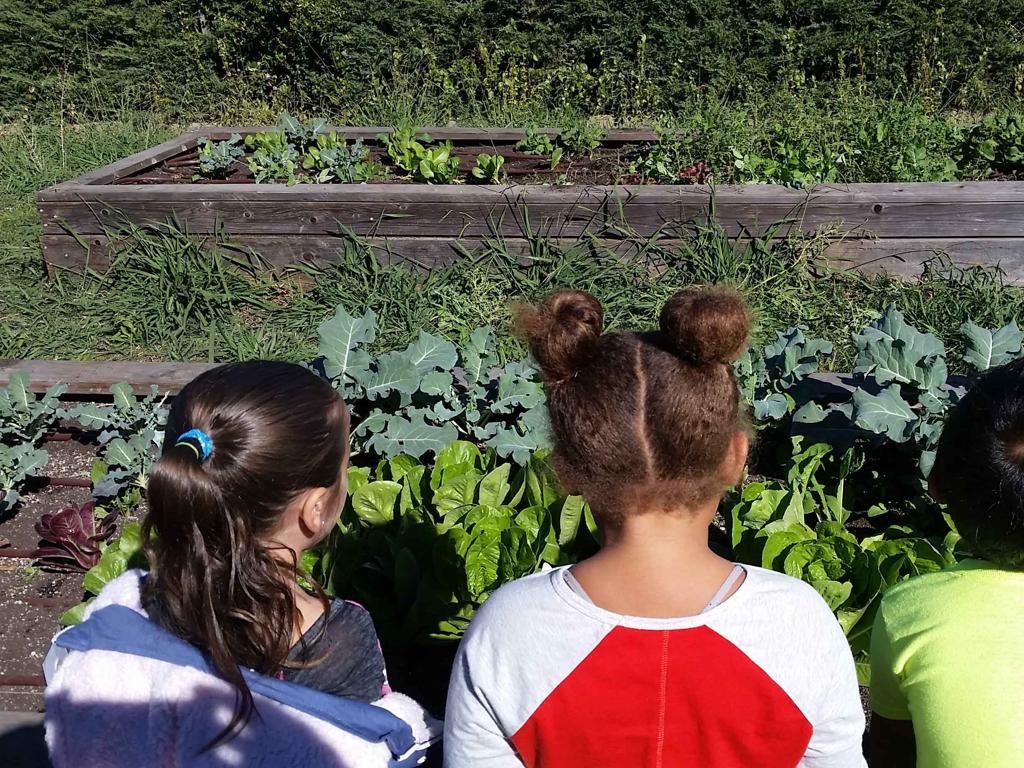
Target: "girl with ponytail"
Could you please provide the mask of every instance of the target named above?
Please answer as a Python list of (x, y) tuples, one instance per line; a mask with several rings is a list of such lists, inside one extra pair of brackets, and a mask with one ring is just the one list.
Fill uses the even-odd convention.
[(708, 529), (725, 490), (741, 481), (748, 452), (748, 429), (730, 363), (745, 349), (750, 315), (737, 293), (716, 289), (680, 292), (665, 305), (657, 332), (604, 333), (602, 305), (588, 293), (563, 290), (520, 312), (519, 327), (545, 379), (554, 442), (553, 463), (566, 491), (587, 498), (603, 535), (603, 548), (588, 561), (528, 577), (498, 590), (477, 613), (461, 645), (452, 676), (445, 724), (446, 767), (648, 766), (860, 768), (864, 721), (853, 660), (844, 634), (827, 605), (809, 585), (783, 575), (721, 559), (708, 546)]
[(147, 489), (148, 511), (141, 530), (149, 571), (142, 584), (142, 604), (155, 623), (204, 651), (220, 675), (237, 688), (237, 708), (217, 743), (239, 733), (253, 715), (253, 698), (240, 667), (355, 700), (373, 702), (386, 691), (384, 664), (371, 619), (361, 606), (331, 599), (298, 565), (302, 553), (322, 541), (335, 525), (345, 500), (348, 453), (348, 412), (342, 400), (327, 382), (298, 365), (275, 362), (247, 362), (221, 366), (196, 378), (183, 389), (170, 408), (163, 453), (151, 473)]

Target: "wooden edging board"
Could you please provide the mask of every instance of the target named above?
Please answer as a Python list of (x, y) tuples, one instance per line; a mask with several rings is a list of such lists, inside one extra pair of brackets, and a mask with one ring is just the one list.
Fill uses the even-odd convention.
[[(243, 127), (192, 131), (153, 148), (37, 193), (43, 255), (50, 269), (106, 269), (127, 225), (148, 226), (174, 222), (209, 245), (225, 242), (258, 252), (271, 266), (283, 266), (299, 260), (333, 261), (352, 237), (370, 241), (382, 255), (429, 269), (498, 239), (511, 252), (528, 252), (531, 240), (541, 236), (569, 245), (637, 248), (652, 237), (668, 244), (685, 240), (695, 226), (712, 219), (736, 238), (783, 235), (793, 230), (825, 232), (831, 242), (827, 256), (853, 267), (907, 274), (919, 273), (921, 263), (941, 253), (960, 263), (1001, 267), (1010, 281), (1024, 284), (1024, 182), (959, 182), (819, 185), (803, 189), (766, 185), (637, 185), (603, 186), (364, 184), (339, 185), (227, 184), (119, 184), (113, 182), (194, 150), (199, 137), (251, 133), (264, 128)], [(428, 128), (433, 138), (475, 143), (516, 141), (524, 132), (510, 129)], [(654, 140), (653, 131), (611, 131), (605, 142), (616, 144)], [(370, 138), (388, 129), (338, 127), (345, 136)]]
[[(111, 386), (123, 382), (130, 383), (137, 394), (148, 394), (154, 385), (161, 395), (174, 396), (192, 379), (217, 365), (208, 363), (103, 361), (32, 360), (0, 359), (0, 388), (8, 386), (12, 373), (19, 371), (29, 374), (29, 390), (39, 394), (56, 385), (67, 385), (66, 395), (84, 397), (109, 395)], [(855, 386), (852, 374), (840, 373), (818, 373), (809, 377), (817, 389), (839, 395), (851, 391)]]

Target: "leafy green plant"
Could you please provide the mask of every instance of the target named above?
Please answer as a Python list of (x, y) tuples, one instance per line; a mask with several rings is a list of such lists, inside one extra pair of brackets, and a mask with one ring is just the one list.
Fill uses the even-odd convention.
[(49, 457), (46, 451), (37, 447), (46, 430), (54, 426), (66, 414), (58, 399), (68, 387), (61, 385), (52, 387), (43, 395), (37, 396), (31, 392), (29, 376), (23, 371), (15, 371), (10, 375), (7, 387), (0, 389), (0, 515), (12, 510), (19, 500), (18, 488), (30, 477), (47, 464)]
[(315, 119), (305, 122), (299, 121), (286, 111), (280, 114), (277, 123), (277, 129), (294, 149), (301, 154), (309, 147), (313, 146), (319, 137), (323, 134), (327, 121), (323, 119)]
[(138, 499), (155, 456), (155, 449), (162, 443), (163, 434), (162, 429), (167, 417), (167, 410), (155, 384), (146, 397), (136, 397), (130, 384), (120, 383), (111, 387), (112, 405), (84, 404), (68, 413), (69, 417), (75, 419), (86, 428), (100, 430), (97, 440), (101, 447), (100, 457), (93, 469), (94, 495), (101, 499), (116, 499), (128, 494), (130, 503)]
[(446, 141), (443, 145), (426, 147), (418, 158), (417, 165), (414, 174), (414, 178), (419, 181), (434, 184), (447, 184), (453, 182), (458, 172), (459, 164), (459, 157), (452, 155), (453, 147), (451, 141)]
[(144, 568), (146, 564), (141, 545), (141, 525), (136, 522), (123, 523), (120, 535), (117, 539), (99, 545), (101, 550), (99, 561), (86, 572), (83, 582), (83, 586), (87, 599), (65, 612), (59, 621), (64, 625), (73, 625), (82, 621), (85, 610), (107, 583), (132, 568)]
[(415, 129), (407, 127), (398, 129), (388, 134), (382, 134), (378, 137), (386, 147), (387, 153), (397, 168), (410, 174), (419, 182), (445, 184), (453, 182), (458, 170), (459, 159), (452, 154), (453, 146), (449, 140), (438, 146), (432, 146), (430, 135), (423, 133), (418, 135)]
[(37, 396), (30, 390), (30, 378), (25, 371), (14, 371), (9, 378), (7, 387), (0, 389), (0, 442), (9, 445), (20, 443), (36, 444), (46, 430), (59, 421), (65, 415), (59, 399), (67, 389), (67, 385), (56, 385), (50, 388), (41, 396)]
[(563, 153), (563, 148), (558, 146), (550, 133), (543, 132), (534, 124), (530, 124), (525, 129), (525, 137), (515, 144), (515, 148), (527, 154), (548, 157), (550, 167), (553, 171), (562, 159)]
[(385, 644), (403, 644), (430, 639), (454, 639), (462, 635), (477, 607), (501, 584), (536, 571), (544, 564), (557, 565), (573, 562), (595, 548), (593, 517), (581, 499), (563, 496), (541, 453), (520, 467), (500, 460), (493, 451), (481, 451), (472, 443), (456, 441), (441, 449), (431, 467), (403, 454), (379, 463), (374, 470), (354, 469), (349, 473), (351, 495), (340, 522), (314, 566), (311, 573), (334, 592), (354, 597), (371, 610)]
[(405, 452), (416, 457), (438, 452), (457, 439), (471, 439), (521, 463), (527, 462), (530, 453), (548, 444), (543, 392), (536, 373), (529, 365), (517, 361), (501, 367), (493, 330), (486, 327), (475, 330), (462, 350), (449, 341), (421, 331), (417, 340), (404, 349), (372, 358), (365, 349), (376, 337), (376, 316), (372, 311), (356, 319), (339, 306), (333, 318), (320, 325), (320, 357), (317, 366), (342, 391), (358, 422), (353, 434), (361, 450), (390, 458)]
[(217, 141), (204, 137), (200, 138), (198, 142), (198, 157), (199, 173), (193, 179), (205, 178), (223, 179), (230, 175), (236, 164), (244, 155), (245, 151), (244, 142), (240, 134), (234, 133), (226, 140)]
[(807, 338), (805, 326), (799, 326), (783, 332), (776, 332), (776, 340), (759, 351), (751, 347), (733, 365), (745, 401), (752, 406), (755, 419), (761, 421), (779, 420), (794, 410), (795, 400), (787, 391), (806, 377), (818, 371), (821, 357), (831, 355), (833, 351), (832, 344), (823, 340)]
[(257, 183), (270, 183), (283, 181), (292, 186), (300, 181), (296, 174), (300, 164), (300, 154), (289, 141), (283, 131), (262, 132), (246, 136), (245, 145), (254, 151), (246, 162)]
[(744, 153), (733, 148), (733, 164), (739, 180), (745, 182), (782, 184), (800, 187), (818, 183), (830, 183), (839, 181), (852, 155), (858, 151), (848, 146), (836, 151), (816, 146), (808, 140), (795, 141), (781, 140), (772, 145), (770, 154)]
[(397, 168), (408, 173), (414, 173), (425, 150), (425, 145), (431, 141), (430, 136), (425, 133), (418, 134), (415, 128), (408, 127), (397, 128), (391, 133), (381, 134), (378, 138), (383, 144), (386, 149), (388, 156)]
[(963, 153), (966, 161), (984, 166), (989, 173), (993, 171), (1006, 174), (1017, 174), (1024, 173), (1024, 114), (1018, 113), (1002, 112), (987, 118), (967, 131), (964, 140)]
[(315, 144), (308, 149), (301, 166), (311, 173), (311, 181), (318, 183), (353, 183), (367, 181), (375, 176), (378, 166), (368, 163), (369, 152), (364, 145), (362, 139), (357, 139), (349, 146), (344, 139), (339, 139), (336, 132), (328, 134), (321, 133), (317, 135)]
[(585, 155), (592, 155), (594, 151), (600, 147), (602, 140), (607, 136), (607, 131), (598, 124), (592, 121), (578, 121), (562, 129), (559, 134), (559, 141), (564, 148), (571, 153)]
[(852, 508), (851, 479), (864, 467), (863, 456), (852, 446), (839, 454), (831, 446), (818, 443), (805, 446), (802, 438), (795, 438), (786, 480), (753, 481), (733, 495), (727, 519), (733, 554), (740, 561), (779, 571), (803, 580), (815, 588), (836, 613), (858, 662), (858, 673), (862, 684), (868, 684), (870, 630), (881, 595), (894, 584), (917, 574), (940, 569), (955, 562), (958, 535), (939, 529), (930, 536), (919, 535), (904, 526), (892, 524), (876, 534), (874, 527), (847, 528), (845, 524), (853, 517), (876, 519), (887, 510), (876, 504), (860, 509)]
[(23, 443), (11, 446), (0, 443), (0, 513), (6, 513), (13, 509), (19, 500), (18, 489), (25, 480), (47, 464), (49, 457), (46, 451), (35, 447), (30, 443)]
[(480, 183), (491, 184), (499, 184), (504, 176), (503, 167), (505, 159), (502, 155), (482, 153), (477, 158), (476, 164), (470, 173), (472, 179)]
[(111, 538), (115, 532), (118, 515), (116, 511), (108, 512), (98, 509), (94, 500), (83, 505), (67, 507), (51, 514), (44, 514), (34, 526), (40, 540), (40, 545), (33, 553), (35, 565), (61, 571), (86, 572), (100, 561), (102, 543)]
[(969, 321), (960, 328), (967, 342), (963, 359), (977, 371), (982, 372), (1009, 362), (1022, 356), (1022, 343), (1024, 335), (1014, 319), (1009, 324), (998, 329), (985, 329)]

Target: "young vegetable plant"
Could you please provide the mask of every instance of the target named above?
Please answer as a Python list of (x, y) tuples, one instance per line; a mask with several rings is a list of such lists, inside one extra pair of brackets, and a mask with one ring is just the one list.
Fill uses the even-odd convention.
[(600, 147), (602, 141), (607, 134), (606, 130), (592, 121), (582, 121), (571, 124), (560, 132), (559, 141), (571, 153), (583, 155), (592, 155), (594, 151)]
[(242, 137), (237, 133), (232, 135), (229, 139), (215, 142), (211, 139), (204, 137), (199, 139), (198, 146), (198, 155), (199, 173), (193, 177), (194, 180), (202, 178), (223, 179), (230, 175), (236, 164), (245, 154), (245, 146)]
[(368, 166), (369, 151), (365, 148), (362, 139), (358, 139), (350, 146), (334, 132), (330, 134), (319, 134), (316, 139), (316, 144), (308, 149), (302, 164), (304, 169), (311, 172), (311, 181), (315, 183), (354, 183), (368, 180), (376, 169)]
[(327, 121), (322, 119), (315, 119), (303, 123), (285, 111), (280, 114), (277, 124), (278, 131), (284, 135), (288, 143), (301, 154), (308, 148), (315, 144), (319, 136), (323, 134)]
[(433, 184), (448, 184), (453, 182), (457, 174), (459, 165), (459, 157), (452, 155), (453, 145), (449, 140), (443, 144), (435, 147), (426, 147), (419, 156), (414, 176), (417, 181)]
[(298, 151), (290, 144), (283, 131), (263, 132), (248, 135), (245, 140), (246, 146), (253, 150), (253, 154), (248, 158), (247, 163), (257, 183), (271, 183), (283, 180), (289, 185), (297, 184), (299, 180), (296, 174), (299, 168), (300, 158)]
[(526, 136), (516, 144), (515, 148), (527, 154), (541, 156), (549, 158), (550, 167), (553, 171), (560, 162), (563, 155), (563, 148), (558, 146), (549, 134), (541, 132), (537, 125), (528, 125), (525, 129)]
[(37, 565), (56, 570), (86, 572), (100, 561), (102, 543), (112, 537), (115, 531), (118, 514), (115, 510), (108, 513), (97, 509), (95, 500), (79, 507), (69, 507), (52, 514), (44, 514), (35, 525), (35, 530), (41, 540), (41, 545), (33, 553)]
[(418, 181), (435, 184), (444, 184), (451, 183), (457, 174), (459, 159), (452, 154), (453, 147), (450, 141), (438, 146), (430, 146), (431, 138), (427, 133), (417, 135), (415, 128), (405, 127), (396, 130), (389, 134), (382, 134), (378, 137), (385, 145), (388, 155), (397, 168), (411, 175)]
[(476, 165), (470, 172), (471, 178), (479, 183), (488, 184), (499, 184), (504, 176), (503, 166), (505, 162), (505, 157), (496, 154), (494, 155), (484, 153), (478, 156)]
[(408, 127), (396, 128), (392, 133), (378, 135), (378, 139), (385, 145), (388, 156), (398, 169), (410, 174), (416, 171), (419, 160), (423, 155), (425, 150), (424, 144), (431, 142), (429, 134), (422, 133), (418, 135), (415, 128)]
[(91, 403), (83, 405), (68, 414), (86, 428), (101, 430), (97, 439), (101, 447), (100, 458), (93, 467), (94, 494), (97, 498), (122, 500), (129, 504), (138, 500), (155, 456), (155, 450), (162, 440), (167, 410), (155, 384), (146, 397), (136, 397), (128, 383), (119, 383), (111, 388), (113, 403), (107, 406)]

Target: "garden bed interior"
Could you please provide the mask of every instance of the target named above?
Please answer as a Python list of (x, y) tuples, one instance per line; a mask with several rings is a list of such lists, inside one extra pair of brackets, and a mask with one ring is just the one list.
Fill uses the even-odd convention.
[[(943, 253), (959, 264), (998, 266), (1012, 283), (1024, 283), (1024, 181), (820, 185), (801, 189), (768, 185), (713, 186), (700, 184), (656, 185), (614, 183), (624, 179), (613, 171), (620, 159), (657, 139), (651, 130), (610, 131), (592, 157), (565, 157), (552, 172), (544, 159), (522, 153), (514, 146), (526, 133), (509, 129), (424, 128), (434, 141), (452, 141), (463, 175), (483, 152), (506, 156), (507, 183), (493, 185), (405, 183), (401, 180), (355, 184), (254, 184), (241, 163), (224, 181), (194, 180), (197, 144), (203, 137), (222, 141), (235, 133), (245, 136), (267, 128), (200, 129), (37, 194), (43, 256), (50, 270), (92, 268), (102, 271), (124, 239), (124, 226), (175, 223), (206, 243), (223, 242), (258, 253), (271, 268), (303, 261), (334, 261), (349, 237), (369, 241), (383, 261), (408, 263), (422, 269), (449, 263), (497, 239), (513, 254), (528, 257), (533, 239), (541, 236), (583, 250), (603, 245), (627, 257), (641, 252), (652, 239), (669, 248), (691, 236), (694, 226), (712, 219), (736, 239), (786, 234), (794, 230), (828, 233), (828, 258), (851, 268), (917, 277), (924, 263)], [(328, 128), (349, 139), (363, 138), (374, 155), (382, 153), (376, 137), (384, 128)]]
[[(90, 474), (98, 454), (97, 433), (68, 422), (46, 434), (42, 446), (50, 455), (43, 474), (35, 477), (21, 495), (20, 501), (10, 513), (0, 516), (0, 614), (8, 618), (0, 626), (0, 711), (42, 711), (44, 690), (40, 667), (63, 613), (84, 599), (83, 574), (39, 568), (32, 552), (40, 542), (34, 526), (43, 515), (89, 502), (92, 498)], [(109, 402), (110, 386), (127, 380), (138, 395), (157, 387), (161, 396), (172, 398), (190, 380), (214, 366), (200, 363), (159, 363), (9, 360), (0, 362), (0, 388), (8, 386), (14, 371), (29, 374), (29, 391), (40, 394), (58, 383), (67, 386), (63, 398), (78, 402)], [(456, 643), (443, 642), (416, 646), (413, 653), (389, 653), (389, 676), (399, 689), (414, 696), (436, 712), (442, 711)], [(823, 397), (848, 395), (854, 387), (850, 375), (824, 373), (811, 375), (806, 383)], [(120, 518), (114, 542), (125, 522), (138, 521), (145, 511), (144, 503)]]

